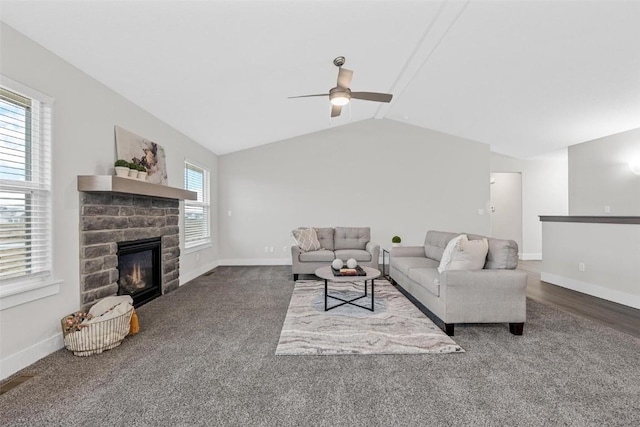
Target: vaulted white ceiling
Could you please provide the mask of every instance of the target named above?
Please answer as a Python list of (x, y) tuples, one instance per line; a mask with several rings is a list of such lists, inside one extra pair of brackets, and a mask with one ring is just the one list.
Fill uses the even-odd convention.
[[(219, 155), (373, 117), (397, 120), (490, 144), (494, 151), (523, 159), (592, 139), (640, 127), (640, 1), (208, 1), (204, 0), (126, 1), (19, 1), (1, 0), (0, 19)], [(394, 93), (391, 105), (356, 100), (330, 123), (327, 98), (287, 99), (291, 96), (328, 92), (335, 84), (338, 69), (331, 62), (338, 55), (346, 56), (345, 68), (354, 70), (351, 90)]]

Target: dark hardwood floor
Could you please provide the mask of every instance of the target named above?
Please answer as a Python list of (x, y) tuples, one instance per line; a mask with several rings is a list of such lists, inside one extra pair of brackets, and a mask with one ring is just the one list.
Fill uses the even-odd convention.
[(519, 261), (518, 269), (524, 271), (528, 274), (527, 291), (527, 296), (532, 299), (604, 324), (612, 328), (634, 336), (640, 338), (640, 310), (595, 297), (541, 281), (540, 274), (542, 265), (542, 261)]

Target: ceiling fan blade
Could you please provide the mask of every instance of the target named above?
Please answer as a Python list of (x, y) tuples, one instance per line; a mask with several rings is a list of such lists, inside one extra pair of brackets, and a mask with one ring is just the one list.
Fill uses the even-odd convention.
[(393, 96), (392, 94), (379, 93), (373, 92), (351, 92), (351, 99), (357, 99), (371, 101), (382, 102), (386, 102), (386, 103), (390, 102)]
[(312, 94), (314, 95), (310, 95), (296, 96), (288, 97), (288, 99), (297, 98), (312, 97), (329, 96), (329, 94)]
[(353, 71), (340, 67), (338, 76), (337, 81), (337, 86), (347, 89), (347, 87), (348, 89), (352, 79)]
[(342, 108), (342, 106), (332, 105), (331, 111), (331, 115), (332, 119), (334, 117), (340, 116)]

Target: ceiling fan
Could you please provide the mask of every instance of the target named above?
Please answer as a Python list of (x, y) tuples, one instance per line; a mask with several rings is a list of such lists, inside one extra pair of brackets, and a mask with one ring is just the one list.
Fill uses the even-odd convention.
[(333, 64), (339, 68), (337, 82), (337, 86), (331, 89), (328, 94), (318, 94), (288, 97), (291, 98), (315, 97), (328, 96), (332, 105), (331, 112), (331, 117), (335, 117), (341, 115), (342, 106), (347, 105), (351, 99), (356, 99), (379, 102), (390, 102), (393, 95), (391, 94), (371, 92), (352, 92), (349, 87), (353, 75), (353, 71), (342, 67), (346, 61), (344, 56), (338, 56), (333, 60)]

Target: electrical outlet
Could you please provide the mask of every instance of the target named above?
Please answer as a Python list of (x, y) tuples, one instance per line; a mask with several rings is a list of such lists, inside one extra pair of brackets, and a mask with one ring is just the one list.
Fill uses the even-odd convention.
[(200, 259), (200, 254), (198, 253), (196, 253), (196, 261), (199, 261)]
[(582, 272), (585, 272), (585, 264), (581, 262), (578, 265), (578, 270)]
[(229, 217), (232, 216), (232, 211), (230, 210), (228, 210), (228, 215)]
[(283, 246), (283, 252), (287, 252), (288, 246), (284, 245), (286, 246)]
[(265, 253), (269, 252), (269, 247), (267, 246), (265, 246), (264, 251)]
[(484, 209), (478, 209), (478, 215), (484, 215)]
[(604, 213), (610, 213), (611, 211), (611, 207), (609, 205), (605, 205), (604, 208)]
[(274, 252), (274, 248), (272, 245), (269, 249), (269, 252), (273, 253)]

